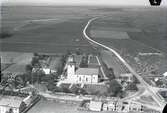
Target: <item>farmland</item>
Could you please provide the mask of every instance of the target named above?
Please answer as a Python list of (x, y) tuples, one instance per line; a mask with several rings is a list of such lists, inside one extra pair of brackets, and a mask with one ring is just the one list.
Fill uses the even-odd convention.
[[(142, 68), (146, 68), (144, 66), (149, 67), (149, 65), (151, 65), (157, 67), (160, 74), (164, 73), (167, 70), (165, 70), (167, 62), (166, 61), (167, 45), (166, 47), (167, 41), (166, 39), (167, 35), (166, 31), (167, 27), (167, 24), (165, 20), (167, 20), (166, 10), (165, 8), (155, 9), (151, 8), (141, 9), (140, 10), (136, 8), (132, 9), (128, 8), (130, 9), (125, 9), (121, 12), (117, 13), (113, 13), (111, 16), (107, 16), (102, 18), (98, 18), (96, 21), (92, 22), (92, 23), (89, 29), (89, 36), (90, 36), (95, 40), (114, 49), (120, 53), (128, 62), (131, 65), (137, 68), (139, 68), (136, 60), (140, 60), (140, 63), (145, 63)], [(163, 55), (158, 55), (140, 56), (140, 53), (159, 53)]]
[[(9, 32), (13, 35), (12, 36), (7, 38), (2, 39), (1, 44), (1, 51), (6, 51), (27, 52), (35, 52), (56, 53), (65, 52), (69, 50), (81, 50), (90, 52), (92, 49), (88, 43), (87, 42), (87, 41), (82, 38), (82, 30), (84, 26), (88, 19), (89, 18), (84, 15), (86, 14), (80, 14), (76, 12), (73, 8), (67, 7), (69, 8), (41, 7), (36, 7), (30, 6), (24, 7), (20, 6), (17, 8), (13, 6), (13, 7), (4, 6), (3, 8), (2, 6), (2, 31), (5, 32)], [(22, 10), (20, 13), (20, 9)]]
[[(167, 27), (165, 19), (167, 18), (165, 11), (167, 10), (162, 8), (157, 9), (151, 8), (114, 8), (92, 7), (88, 7), (84, 6), (80, 7), (60, 6), (55, 7), (39, 6), (2, 6), (2, 31), (11, 32), (12, 36), (8, 38), (2, 39), (1, 44), (1, 51), (7, 51), (30, 52), (44, 52), (49, 53), (60, 52), (64, 52), (68, 50), (73, 50), (80, 49), (93, 51), (88, 43), (82, 38), (82, 30), (86, 22), (91, 18), (97, 16), (102, 18), (98, 20), (92, 24), (91, 29), (94, 38), (99, 38), (100, 41), (105, 41), (105, 43), (110, 43), (107, 45), (112, 45), (112, 47), (120, 49), (124, 48), (134, 54), (135, 54), (135, 51), (150, 52), (159, 50), (166, 53), (166, 43), (165, 39), (166, 35), (165, 31)], [(103, 19), (103, 15), (108, 15), (108, 16)], [(113, 39), (108, 39), (110, 35)], [(131, 46), (127, 47), (130, 43)], [(117, 40), (118, 37), (121, 40)]]

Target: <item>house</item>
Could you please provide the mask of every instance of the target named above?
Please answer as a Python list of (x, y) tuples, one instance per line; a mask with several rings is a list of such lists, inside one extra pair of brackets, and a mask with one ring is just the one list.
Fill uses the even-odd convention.
[(129, 102), (122, 102), (122, 112), (129, 112)]
[(102, 109), (102, 102), (98, 101), (90, 101), (89, 108), (90, 110), (95, 111), (101, 111)]
[(73, 83), (80, 83), (89, 84), (98, 83), (99, 68), (76, 68), (76, 62), (75, 64), (74, 59), (75, 58), (71, 57), (68, 59), (67, 68), (67, 81)]
[(116, 102), (115, 106), (115, 110), (118, 112), (122, 112), (122, 103), (123, 102), (120, 101)]
[(108, 110), (111, 111), (115, 111), (115, 103), (116, 105), (115, 101), (112, 101), (108, 102)]
[(47, 75), (51, 73), (51, 69), (47, 68), (44, 68), (42, 69), (45, 74)]
[(164, 78), (167, 78), (167, 72), (166, 72), (164, 73), (163, 74)]
[[(28, 109), (34, 105), (34, 103), (38, 102), (40, 100), (40, 96), (35, 94), (36, 93), (32, 93), (27, 96), (27, 93), (26, 95), (18, 96), (14, 96), (10, 93), (7, 93), (7, 94), (0, 96), (0, 113), (9, 113), (7, 112), (14, 113), (20, 113), (26, 110), (27, 109)], [(19, 92), (11, 92), (16, 94), (13, 95), (15, 95)]]
[(43, 68), (42, 69), (45, 74), (50, 74), (57, 73), (59, 68), (59, 66), (60, 68), (62, 64), (61, 63), (61, 58), (59, 57), (50, 57), (49, 59), (48, 57), (47, 65), (43, 66)]
[(140, 111), (138, 112), (142, 111), (143, 106), (141, 104), (133, 102), (130, 102), (129, 109), (129, 111)]
[(22, 105), (23, 98), (14, 96), (1, 96), (0, 99), (0, 113), (5, 113), (11, 111), (13, 111), (13, 113), (20, 113), (20, 110), (23, 104)]
[(102, 106), (103, 110), (104, 111), (108, 111), (108, 104), (107, 103), (103, 103), (103, 108)]

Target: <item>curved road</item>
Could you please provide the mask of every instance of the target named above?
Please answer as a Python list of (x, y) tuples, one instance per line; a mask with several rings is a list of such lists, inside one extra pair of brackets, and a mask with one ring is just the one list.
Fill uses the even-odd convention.
[(153, 90), (153, 89), (148, 83), (144, 81), (142, 77), (136, 72), (134, 70), (119, 54), (119, 53), (116, 52), (116, 51), (109, 47), (93, 40), (88, 36), (86, 32), (87, 30), (87, 29), (91, 23), (93, 21), (99, 18), (97, 17), (90, 19), (86, 25), (83, 31), (83, 34), (86, 39), (90, 42), (102, 47), (108, 50), (114, 54), (129, 70), (141, 83), (145, 88), (147, 90), (148, 90), (153, 98), (159, 106), (158, 108), (157, 106), (157, 110), (162, 111), (162, 110), (164, 107), (166, 103), (165, 102), (162, 97), (155, 92), (155, 90)]

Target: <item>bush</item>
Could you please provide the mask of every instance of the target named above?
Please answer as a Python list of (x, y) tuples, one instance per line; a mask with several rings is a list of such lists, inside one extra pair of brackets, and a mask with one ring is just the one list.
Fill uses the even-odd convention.
[(83, 56), (81, 61), (80, 66), (82, 68), (84, 68), (88, 67), (88, 56)]
[(35, 56), (35, 57), (32, 58), (31, 65), (34, 66), (39, 64), (39, 58)]

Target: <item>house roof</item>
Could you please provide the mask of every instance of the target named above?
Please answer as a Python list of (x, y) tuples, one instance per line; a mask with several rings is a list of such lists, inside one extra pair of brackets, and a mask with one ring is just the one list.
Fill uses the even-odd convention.
[(0, 106), (7, 106), (12, 107), (19, 108), (19, 107), (23, 100), (23, 98), (14, 96), (1, 96), (0, 99)]
[(76, 75), (98, 75), (99, 73), (99, 69), (97, 68), (78, 68), (80, 69), (76, 70)]

